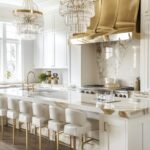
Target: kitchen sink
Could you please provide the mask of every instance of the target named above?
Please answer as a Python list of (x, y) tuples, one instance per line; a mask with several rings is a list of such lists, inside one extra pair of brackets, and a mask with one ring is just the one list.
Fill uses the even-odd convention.
[(23, 90), (27, 92), (28, 97), (35, 97), (33, 98), (38, 97), (44, 97), (48, 98), (63, 99), (67, 99), (68, 97), (68, 93), (65, 91), (56, 90), (50, 89), (46, 89), (42, 88), (40, 89), (36, 89), (33, 91), (29, 91), (26, 89), (20, 89)]

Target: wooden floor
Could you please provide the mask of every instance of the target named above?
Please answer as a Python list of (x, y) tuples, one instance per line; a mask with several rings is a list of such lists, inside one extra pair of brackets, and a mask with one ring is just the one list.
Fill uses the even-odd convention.
[[(0, 142), (0, 150), (25, 150), (25, 132), (17, 130), (16, 135), (16, 145), (13, 145), (12, 142), (12, 128), (10, 127), (8, 127), (4, 129), (5, 133), (4, 131), (4, 137), (3, 142), (1, 139)], [(50, 142), (48, 139), (44, 138), (42, 138), (42, 150), (55, 150), (55, 144), (54, 142)], [(29, 142), (29, 150), (38, 150), (38, 137), (34, 136), (35, 135), (30, 135)], [(69, 150), (71, 149), (62, 145), (60, 145), (60, 150)]]

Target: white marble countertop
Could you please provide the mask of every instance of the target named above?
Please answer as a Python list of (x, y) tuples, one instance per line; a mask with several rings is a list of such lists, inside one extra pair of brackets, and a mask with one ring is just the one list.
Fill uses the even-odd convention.
[(5, 89), (0, 89), (0, 94), (2, 94), (20, 99), (28, 101), (33, 102), (48, 104), (54, 104), (68, 106), (74, 108), (92, 112), (100, 113), (104, 113), (109, 115), (116, 114), (122, 117), (128, 118), (134, 116), (139, 116), (147, 114), (150, 112), (150, 100), (146, 99), (147, 100), (141, 99), (136, 99), (138, 98), (132, 99), (114, 99), (117, 101), (105, 103), (101, 103), (96, 101), (96, 95), (94, 94), (86, 94), (75, 91), (63, 89), (63, 91), (61, 88), (61, 91), (57, 89), (47, 89), (43, 88), (43, 90), (37, 90), (34, 92), (22, 90), (19, 88), (7, 88)]

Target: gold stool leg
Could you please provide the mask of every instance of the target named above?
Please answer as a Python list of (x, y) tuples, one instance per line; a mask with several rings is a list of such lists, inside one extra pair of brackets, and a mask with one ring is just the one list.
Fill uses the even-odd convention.
[(55, 144), (57, 140), (57, 136), (55, 131), (54, 130), (55, 142)]
[(15, 135), (16, 123), (16, 119), (13, 119), (13, 144), (15, 144)]
[(82, 148), (81, 146), (82, 150), (83, 150), (84, 146), (84, 137), (82, 135), (82, 144), (81, 142), (82, 146)]
[(76, 150), (76, 137), (74, 135), (73, 140), (73, 150)]
[(72, 147), (72, 136), (70, 136), (70, 150)]
[(3, 141), (4, 131), (4, 117), (2, 115), (1, 120), (1, 135), (2, 133), (1, 138)]
[(56, 132), (56, 150), (59, 150), (59, 132)]
[(39, 150), (41, 150), (41, 127), (39, 127)]
[(26, 150), (28, 150), (28, 122), (26, 125)]

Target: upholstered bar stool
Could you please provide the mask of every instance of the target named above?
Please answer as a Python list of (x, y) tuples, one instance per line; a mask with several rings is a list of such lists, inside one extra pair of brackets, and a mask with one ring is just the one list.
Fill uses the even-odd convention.
[(3, 139), (4, 131), (3, 129), (4, 125), (4, 118), (6, 118), (7, 114), (7, 97), (5, 96), (0, 96), (0, 110), (1, 124), (1, 139)]
[(30, 125), (32, 121), (32, 103), (25, 101), (20, 101), (19, 104), (19, 111), (20, 109), (19, 118), (19, 123), (24, 123), (26, 126), (26, 150), (28, 150), (28, 130), (30, 130)]
[(48, 123), (48, 129), (55, 132), (56, 137), (55, 141), (56, 139), (56, 149), (59, 150), (59, 136), (64, 130), (64, 125), (66, 124), (65, 121), (65, 109), (57, 106), (49, 106), (50, 119)]
[(41, 150), (41, 129), (46, 126), (47, 126), (49, 118), (49, 106), (44, 104), (37, 103), (33, 103), (32, 106), (33, 114), (32, 121), (32, 125), (36, 126), (35, 127), (35, 128), (39, 128), (39, 150)]
[(73, 138), (73, 150), (76, 150), (76, 139), (77, 137), (82, 139), (82, 150), (83, 148), (83, 135), (84, 137), (89, 130), (90, 132), (90, 124), (87, 120), (86, 115), (85, 113), (79, 110), (75, 110), (68, 108), (67, 108), (65, 112), (66, 116), (66, 122), (69, 123), (65, 125), (64, 129), (64, 133), (70, 135), (71, 139)]
[(14, 98), (10, 98), (10, 96), (7, 101), (8, 101), (8, 105), (7, 116), (8, 119), (12, 119), (13, 121), (13, 144), (15, 144), (15, 137), (16, 123), (17, 119), (18, 121), (19, 113), (19, 100)]

